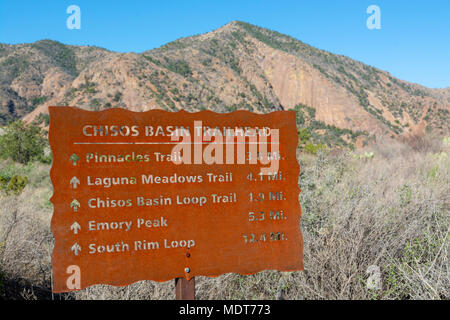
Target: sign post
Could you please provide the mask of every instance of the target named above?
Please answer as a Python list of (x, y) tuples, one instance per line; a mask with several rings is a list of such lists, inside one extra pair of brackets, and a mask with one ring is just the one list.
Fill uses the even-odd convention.
[(121, 109), (93, 112), (71, 107), (50, 107), (50, 124), (49, 139), (53, 154), (53, 165), (50, 174), (54, 189), (52, 199), (54, 210), (51, 224), (55, 242), (52, 260), (54, 293), (78, 290), (97, 284), (123, 286), (142, 280), (165, 281), (176, 279), (176, 296), (180, 299), (195, 299), (195, 276), (218, 276), (225, 273), (253, 274), (265, 270), (294, 271), (303, 269), (303, 243), (300, 227), (301, 208), (298, 199), (299, 190), (298, 181), (300, 169), (296, 156), (298, 138), (294, 111), (279, 111), (268, 114), (256, 114), (246, 111), (221, 114), (208, 111), (193, 113), (182, 111), (174, 113), (158, 110), (139, 113)]
[(175, 286), (176, 300), (195, 300), (195, 277), (187, 281), (185, 278), (179, 278), (175, 279)]

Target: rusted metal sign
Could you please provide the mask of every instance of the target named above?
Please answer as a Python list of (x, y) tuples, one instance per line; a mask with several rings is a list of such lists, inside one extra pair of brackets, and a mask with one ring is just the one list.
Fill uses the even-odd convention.
[(94, 284), (125, 285), (141, 280), (165, 281), (182, 277), (189, 279), (195, 276), (217, 276), (224, 273), (252, 274), (264, 270), (294, 271), (303, 269), (303, 244), (300, 229), (301, 210), (298, 199), (298, 180), (300, 168), (296, 159), (297, 135), (295, 112), (281, 111), (263, 115), (240, 110), (226, 115), (205, 111), (194, 113), (182, 111), (175, 113), (157, 110), (140, 113), (120, 109), (92, 112), (70, 107), (50, 107), (50, 143), (53, 153), (51, 179), (54, 187), (52, 229), (56, 241), (52, 257), (54, 293), (83, 289)]

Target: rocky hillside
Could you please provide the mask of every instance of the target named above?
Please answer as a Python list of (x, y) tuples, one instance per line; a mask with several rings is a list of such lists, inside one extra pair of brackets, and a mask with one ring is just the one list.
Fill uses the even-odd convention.
[(307, 128), (307, 134), (319, 141), (341, 145), (360, 144), (380, 135), (395, 137), (428, 131), (445, 134), (449, 132), (450, 89), (431, 89), (394, 78), (388, 73), (343, 56), (317, 49), (291, 37), (242, 22), (235, 21), (213, 32), (174, 41), (159, 48), (141, 53), (116, 53), (95, 47), (68, 46), (51, 40), (44, 40), (32, 44), (12, 45), (0, 44), (0, 122), (4, 123), (21, 117), (28, 121), (48, 122), (47, 109), (48, 105), (69, 105), (97, 110), (118, 107), (141, 111), (157, 108), (173, 111), (181, 109), (192, 111), (208, 109), (223, 113), (243, 108), (261, 113), (284, 109), (297, 109), (299, 126)]

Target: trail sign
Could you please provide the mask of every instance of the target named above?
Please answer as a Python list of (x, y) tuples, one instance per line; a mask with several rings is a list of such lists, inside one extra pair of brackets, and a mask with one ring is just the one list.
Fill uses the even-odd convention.
[(294, 271), (303, 269), (303, 244), (300, 228), (301, 210), (298, 199), (298, 180), (300, 168), (296, 158), (297, 136), (295, 111), (279, 111), (268, 114), (256, 114), (246, 111), (238, 111), (228, 114), (220, 114), (208, 111), (193, 113), (182, 111), (175, 113), (157, 110), (140, 113), (119, 109), (93, 112), (71, 107), (50, 107), (50, 143), (53, 154), (51, 178), (54, 187), (52, 227), (55, 243), (52, 259), (54, 292), (65, 292), (82, 289), (95, 284), (126, 285), (142, 280), (164, 281), (183, 277), (189, 280), (196, 276), (217, 276), (224, 273), (252, 274), (264, 270)]

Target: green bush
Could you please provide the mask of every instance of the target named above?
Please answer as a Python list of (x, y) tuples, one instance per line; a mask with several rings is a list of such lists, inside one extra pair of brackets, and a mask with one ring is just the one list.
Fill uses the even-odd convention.
[(8, 185), (8, 181), (9, 182), (7, 178), (3, 177), (0, 176), (0, 189), (5, 190), (7, 185)]
[(192, 70), (191, 70), (189, 65), (186, 61), (182, 60), (176, 60), (178, 61), (169, 62), (169, 64), (167, 66), (168, 69), (181, 75), (185, 77), (188, 77), (192, 75)]
[(305, 146), (304, 150), (305, 152), (316, 155), (320, 150), (324, 150), (327, 148), (326, 145), (322, 144), (317, 144), (309, 143)]
[(36, 97), (32, 99), (32, 105), (35, 106), (42, 104), (45, 102), (46, 102), (47, 98), (46, 96), (42, 96), (40, 97)]
[(48, 127), (50, 120), (49, 114), (40, 113), (38, 117), (34, 120), (34, 124), (39, 125), (43, 123), (46, 127), (47, 125)]
[(9, 158), (19, 163), (26, 164), (33, 160), (40, 160), (45, 158), (44, 150), (46, 142), (39, 127), (33, 124), (26, 124), (22, 121), (18, 120), (4, 127), (5, 132), (0, 138), (0, 156), (4, 158)]
[(10, 182), (4, 184), (4, 191), (8, 194), (12, 193), (17, 195), (21, 193), (28, 183), (28, 178), (25, 176), (21, 176), (15, 175), (8, 181)]
[(120, 91), (116, 91), (114, 95), (113, 101), (115, 102), (119, 102), (120, 101), (122, 97), (122, 93)]
[(301, 143), (305, 143), (309, 140), (311, 136), (308, 129), (307, 128), (303, 128), (298, 131), (298, 136)]
[(8, 171), (6, 172), (2, 171), (0, 174), (0, 189), (7, 193), (7, 194), (11, 194), (12, 193), (17, 195), (21, 193), (28, 183), (28, 177), (26, 176), (20, 176), (16, 174), (12, 174), (12, 173)]

